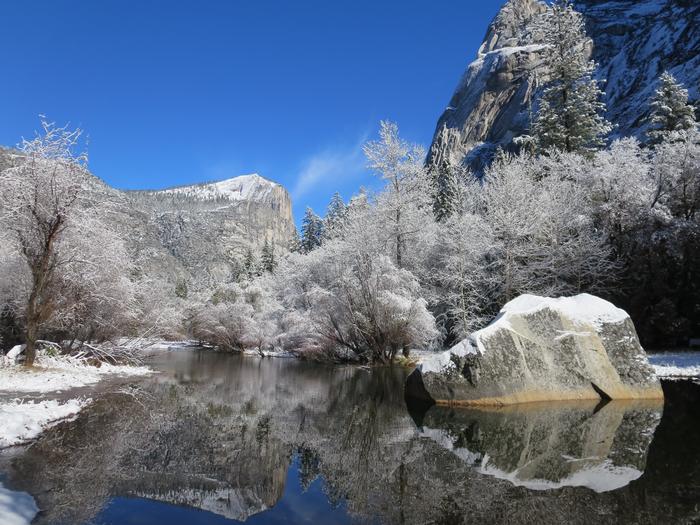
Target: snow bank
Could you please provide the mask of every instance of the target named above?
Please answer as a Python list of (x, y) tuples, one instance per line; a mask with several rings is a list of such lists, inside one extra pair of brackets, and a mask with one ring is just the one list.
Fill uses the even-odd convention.
[(4, 525), (29, 525), (38, 512), (38, 508), (34, 499), (29, 493), (13, 491), (5, 488), (0, 482), (0, 522)]
[[(503, 306), (498, 315), (488, 326), (474, 333), (473, 338), (480, 353), (484, 354), (485, 348), (481, 340), (482, 337), (487, 337), (501, 328), (511, 327), (509, 320), (511, 316), (520, 316), (548, 308), (571, 320), (577, 325), (599, 329), (606, 323), (620, 323), (629, 317), (625, 311), (598, 297), (585, 293), (570, 297), (553, 298), (527, 294), (523, 294), (507, 303)], [(559, 337), (570, 335), (588, 336), (589, 332), (562, 332)]]
[[(73, 399), (62, 403), (56, 400), (48, 400), (36, 402), (24, 402), (16, 400), (0, 404), (0, 420), (2, 424), (0, 428), (0, 448), (20, 444), (36, 437), (45, 429), (64, 419), (74, 416), (87, 404), (92, 400), (88, 399)], [(2, 516), (1, 503), (0, 505), (0, 517)]]
[(657, 377), (671, 379), (692, 378), (696, 378), (700, 377), (700, 352), (694, 352), (685, 351), (681, 352), (667, 352), (649, 355), (649, 360), (654, 369)]
[(476, 354), (477, 350), (468, 339), (464, 340), (452, 347), (450, 350), (433, 354), (422, 358), (419, 364), (420, 371), (424, 374), (430, 372), (437, 373), (441, 373), (446, 371), (450, 368), (457, 366), (452, 358), (453, 355), (461, 357), (471, 354)]
[(613, 304), (598, 297), (585, 293), (570, 297), (552, 298), (526, 294), (520, 296), (507, 303), (501, 310), (501, 315), (516, 314), (520, 315), (547, 308), (560, 312), (575, 321), (592, 324), (597, 328), (606, 323), (623, 322), (629, 315), (623, 310), (614, 306)]
[(63, 390), (95, 384), (107, 375), (136, 376), (144, 376), (155, 372), (146, 366), (127, 366), (104, 363), (99, 367), (89, 365), (83, 360), (68, 356), (51, 357), (39, 352), (33, 368), (28, 369), (21, 365), (6, 363), (0, 366), (0, 391), (15, 392), (36, 392), (43, 393)]
[(671, 365), (662, 365), (652, 364), (653, 367), (657, 376), (661, 378), (677, 378), (696, 377), (700, 377), (700, 366), (691, 366), (683, 367)]

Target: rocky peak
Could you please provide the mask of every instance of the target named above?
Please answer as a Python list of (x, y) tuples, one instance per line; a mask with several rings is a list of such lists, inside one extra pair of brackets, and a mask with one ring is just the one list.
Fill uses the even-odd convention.
[(546, 6), (537, 0), (508, 0), (490, 24), (483, 42), (478, 52), (478, 56), (482, 56), (486, 53), (502, 48), (524, 46), (532, 43), (532, 38), (530, 33), (527, 29), (531, 21), (536, 16), (546, 11)]
[(169, 188), (155, 193), (176, 194), (181, 194), (190, 196), (194, 199), (201, 200), (206, 200), (214, 198), (222, 198), (235, 201), (239, 200), (262, 201), (267, 200), (276, 188), (281, 188), (280, 185), (255, 173), (251, 174), (243, 175), (219, 181), (207, 183)]

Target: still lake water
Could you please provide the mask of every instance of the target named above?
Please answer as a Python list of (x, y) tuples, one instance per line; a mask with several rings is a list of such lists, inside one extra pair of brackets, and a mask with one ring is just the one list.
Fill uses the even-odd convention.
[(456, 410), (407, 406), (402, 387), (408, 371), (400, 368), (369, 369), (325, 366), (288, 359), (263, 359), (198, 351), (179, 351), (156, 354), (151, 365), (162, 371), (158, 376), (124, 385), (113, 385), (76, 419), (48, 430), (34, 445), (17, 450), (0, 462), (0, 479), (6, 486), (32, 494), (41, 510), (35, 524), (180, 524), (385, 523), (435, 524), (464, 523), (700, 523), (700, 384), (691, 380), (664, 382), (665, 404), (612, 402), (602, 406), (593, 403), (537, 404), (499, 410)]

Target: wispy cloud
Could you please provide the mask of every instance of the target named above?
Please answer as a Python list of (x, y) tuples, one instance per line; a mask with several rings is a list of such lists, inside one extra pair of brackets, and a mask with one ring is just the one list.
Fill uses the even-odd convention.
[(316, 190), (324, 190), (330, 187), (344, 185), (349, 181), (366, 173), (366, 160), (362, 150), (362, 146), (368, 137), (364, 135), (353, 144), (337, 146), (327, 148), (312, 155), (304, 161), (296, 179), (292, 192), (292, 196), (295, 201), (299, 201), (303, 197)]

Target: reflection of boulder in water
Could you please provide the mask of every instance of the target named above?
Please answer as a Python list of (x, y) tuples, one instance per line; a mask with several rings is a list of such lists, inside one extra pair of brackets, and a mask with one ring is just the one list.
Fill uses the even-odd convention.
[(535, 490), (553, 489), (568, 486), (580, 486), (603, 492), (620, 488), (641, 476), (645, 468), (647, 452), (655, 430), (661, 418), (662, 403), (650, 401), (609, 402), (597, 411), (594, 403), (558, 404), (540, 404), (491, 410), (473, 409), (456, 409), (434, 406), (424, 415), (422, 434), (448, 449), (484, 474), (507, 480), (516, 485)]

